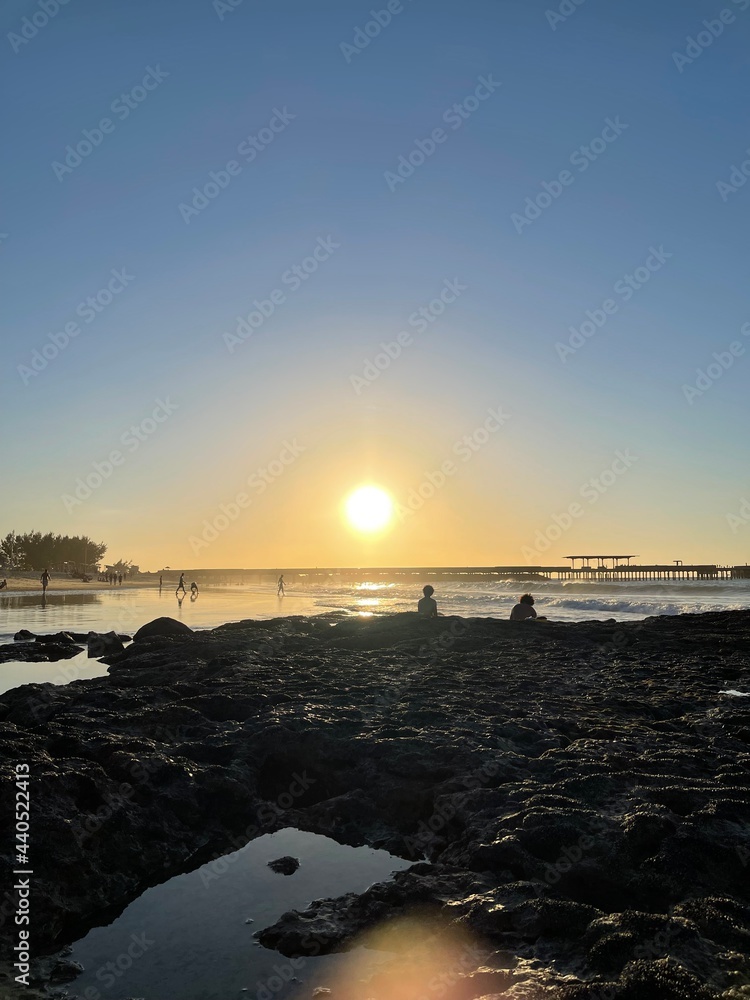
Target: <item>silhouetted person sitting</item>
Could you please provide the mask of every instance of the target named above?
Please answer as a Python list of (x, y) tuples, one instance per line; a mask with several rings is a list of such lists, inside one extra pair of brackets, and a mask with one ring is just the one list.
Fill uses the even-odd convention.
[(434, 589), (431, 585), (426, 585), (423, 589), (424, 596), (418, 603), (418, 613), (424, 617), (433, 618), (438, 616), (437, 604), (433, 597)]
[(542, 616), (538, 616), (534, 606), (534, 599), (532, 595), (528, 594), (524, 594), (519, 599), (519, 603), (514, 606), (509, 617), (511, 621), (521, 621), (530, 619), (547, 620)]

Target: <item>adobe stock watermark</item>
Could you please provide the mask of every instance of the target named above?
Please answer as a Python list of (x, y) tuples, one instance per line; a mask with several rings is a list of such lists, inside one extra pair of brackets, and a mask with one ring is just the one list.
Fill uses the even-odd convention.
[(565, 23), (587, 0), (562, 0), (556, 10), (548, 9), (545, 14), (548, 23), (553, 31), (556, 31), (559, 25)]
[(716, 183), (717, 190), (723, 202), (726, 203), (731, 195), (736, 193), (746, 184), (750, 174), (750, 146), (744, 152), (749, 158), (740, 162), (739, 166), (735, 164), (731, 165), (728, 181), (718, 180)]
[[(94, 128), (82, 129), (82, 138), (66, 146), (64, 161), (56, 160), (52, 162), (51, 168), (60, 183), (103, 143), (106, 136), (113, 134), (118, 124), (110, 118), (102, 117)], [(110, 111), (121, 121), (125, 121), (170, 74), (158, 65), (154, 67), (148, 66), (140, 83), (118, 96), (110, 105)]]
[(245, 0), (213, 0), (212, 5), (213, 8), (216, 12), (220, 21), (225, 19), (226, 14), (234, 12)]
[(626, 274), (614, 284), (613, 291), (619, 300), (609, 297), (602, 302), (600, 307), (584, 312), (587, 318), (579, 327), (569, 326), (570, 336), (566, 342), (556, 342), (554, 346), (560, 360), (564, 363), (582, 347), (606, 325), (610, 317), (618, 312), (621, 304), (629, 302), (636, 292), (649, 282), (653, 274), (657, 273), (673, 255), (660, 245), (658, 249), (652, 245), (649, 249), (649, 255), (641, 266), (637, 267), (631, 274)]
[(726, 520), (734, 535), (742, 528), (750, 524), (750, 499), (743, 497), (740, 502), (740, 505), (737, 513), (729, 512), (726, 515)]
[[(570, 170), (564, 168), (552, 182), (545, 181), (541, 183), (542, 192), (526, 198), (523, 212), (510, 214), (510, 220), (520, 236), (526, 228), (531, 225), (563, 194), (564, 190), (574, 184), (576, 177)], [(614, 118), (606, 118), (604, 127), (599, 134), (589, 141), (588, 145), (582, 145), (572, 152), (568, 158), (571, 165), (578, 168), (579, 173), (583, 173), (606, 152), (609, 148), (630, 125), (620, 121), (619, 115)]]
[[(127, 454), (119, 449), (113, 449), (103, 461), (95, 461), (92, 465), (92, 470), (83, 477), (78, 477), (72, 494), (64, 493), (60, 498), (68, 513), (91, 497), (93, 493), (112, 477), (116, 469), (124, 465), (127, 460)], [(138, 424), (134, 424), (120, 436), (120, 443), (127, 453), (132, 454), (139, 449), (179, 407), (168, 396), (166, 400), (157, 399), (151, 414), (142, 419)]]
[[(105, 989), (109, 990), (133, 965), (140, 958), (157, 942), (146, 937), (146, 932), (130, 934), (130, 942), (126, 949), (114, 959), (101, 965), (95, 974), (95, 979), (102, 984)], [(80, 1000), (101, 1000), (104, 995), (96, 987), (90, 986), (80, 993)]]
[(53, 18), (57, 15), (61, 7), (65, 7), (70, 0), (37, 0), (37, 10), (30, 15), (22, 18), (19, 32), (9, 32), (7, 36), (14, 53), (18, 54), (24, 46), (28, 45), (49, 22)]
[[(222, 170), (208, 172), (209, 179), (200, 186), (195, 186), (191, 192), (193, 196), (190, 202), (180, 202), (177, 207), (184, 222), (190, 225), (191, 219), (201, 214), (243, 171), (243, 165), (237, 159), (230, 159)], [(268, 123), (255, 134), (249, 135), (238, 144), (236, 152), (248, 164), (253, 162), (257, 156), (271, 145), (279, 134), (285, 130), (297, 116), (289, 112), (286, 107), (282, 109), (274, 108)]]
[(587, 826), (591, 832), (581, 834), (573, 847), (569, 845), (562, 849), (561, 853), (556, 861), (546, 866), (544, 878), (549, 885), (554, 885), (577, 864), (581, 862), (594, 848), (604, 840), (609, 828), (609, 823), (618, 821), (627, 814), (630, 804), (625, 795), (621, 794), (611, 806), (605, 811), (604, 815), (598, 815), (587, 819)]
[[(351, 42), (340, 42), (339, 47), (348, 65), (354, 57), (364, 51), (383, 30), (391, 24), (393, 17), (398, 15), (404, 11), (404, 4), (399, 0), (389, 0), (384, 9), (370, 11), (370, 20), (363, 25), (356, 28)], [(412, 0), (407, 0), (410, 4)]]
[[(416, 139), (413, 147), (408, 154), (399, 156), (395, 171), (385, 171), (383, 176), (389, 189), (392, 193), (421, 167), (449, 137), (449, 133), (441, 127), (435, 127), (425, 139)], [(485, 101), (489, 99), (502, 84), (490, 75), (479, 77), (474, 91), (447, 109), (442, 116), (442, 120), (453, 131), (460, 129)]]
[[(421, 644), (416, 654), (408, 653), (399, 664), (402, 677), (404, 667), (421, 672), (425, 667), (432, 667), (441, 662), (441, 658), (451, 650), (459, 638), (466, 634), (468, 628), (462, 619), (453, 619), (447, 631), (442, 631), (427, 642)], [(416, 677), (412, 674), (407, 674), (406, 678), (394, 683), (389, 682), (387, 687), (375, 695), (372, 707), (365, 706), (360, 709), (364, 718), (370, 721), (378, 715), (386, 713), (402, 701), (418, 679), (421, 673)]]
[[(713, 352), (712, 356), (714, 360), (703, 369), (696, 369), (697, 378), (693, 384), (683, 384), (682, 391), (689, 405), (693, 405), (696, 399), (702, 397), (734, 364), (737, 359), (745, 354), (746, 346), (738, 339), (729, 344), (725, 351)], [(739, 331), (745, 337), (750, 337), (750, 322), (745, 322)]]
[(420, 859), (426, 856), (427, 849), (435, 843), (439, 835), (456, 815), (461, 807), (469, 801), (473, 792), (487, 785), (500, 772), (500, 766), (489, 760), (473, 774), (466, 775), (460, 780), (466, 791), (443, 796), (436, 802), (432, 815), (426, 820), (420, 822), (414, 836), (404, 836), (404, 842), (408, 857)]
[[(240, 491), (227, 503), (220, 504), (218, 513), (210, 520), (204, 519), (200, 536), (190, 535), (188, 541), (194, 554), (209, 546), (240, 517), (242, 513), (252, 505), (254, 499), (246, 492)], [(263, 495), (270, 486), (279, 479), (307, 448), (297, 442), (296, 438), (291, 441), (285, 441), (277, 456), (265, 467), (259, 468), (247, 478), (247, 484), (256, 497)]]
[[(414, 339), (409, 330), (402, 330), (393, 341), (380, 343), (381, 351), (372, 358), (366, 358), (361, 375), (352, 374), (349, 381), (357, 395), (379, 378), (402, 353), (404, 349), (413, 345)], [(457, 279), (444, 279), (442, 288), (438, 295), (427, 304), (420, 307), (409, 316), (407, 324), (418, 333), (424, 333), (445, 311), (448, 305), (452, 304), (469, 288)]]
[[(61, 330), (48, 334), (48, 342), (33, 351), (29, 365), (18, 365), (17, 370), (24, 384), (28, 385), (31, 379), (41, 373), (81, 332), (80, 324), (75, 319), (67, 322)], [(123, 268), (117, 270), (113, 268), (110, 272), (113, 276), (105, 286), (101, 288), (93, 295), (82, 301), (76, 308), (76, 316), (80, 317), (86, 324), (91, 324), (136, 277)]]
[[(424, 506), (425, 502), (435, 496), (438, 491), (444, 487), (448, 480), (458, 473), (460, 467), (452, 458), (446, 458), (437, 469), (426, 473), (421, 483), (409, 491), (405, 503), (395, 505), (396, 512), (401, 522), (410, 517)], [(470, 462), (476, 454), (486, 446), (494, 436), (512, 417), (500, 407), (487, 409), (488, 416), (482, 424), (463, 436), (452, 445), (452, 451), (464, 464)]]
[[(288, 293), (281, 287), (276, 287), (269, 294), (267, 298), (253, 301), (252, 308), (246, 316), (237, 315), (235, 332), (223, 332), (222, 337), (229, 353), (233, 354), (237, 347), (249, 339), (269, 319), (273, 316), (277, 309), (287, 301)], [(317, 271), (322, 263), (328, 260), (341, 245), (329, 235), (327, 238), (319, 237), (312, 252), (299, 263), (286, 270), (280, 277), (280, 284), (289, 288), (289, 292), (294, 293)]]
[[(686, 47), (684, 52), (674, 51), (672, 55), (673, 61), (679, 72), (683, 73), (686, 66), (690, 65), (723, 34), (726, 27), (737, 20), (736, 14), (731, 7), (724, 7), (713, 20), (703, 19), (702, 28), (693, 36), (688, 36), (685, 40)], [(750, 0), (731, 0), (735, 7), (739, 8), (740, 12), (745, 12), (750, 5)]]
[[(552, 514), (549, 524), (542, 530), (537, 530), (534, 539), (533, 546), (526, 545), (522, 547), (522, 553), (528, 564), (532, 564), (568, 531), (575, 522), (584, 516), (587, 510), (580, 502), (574, 501), (561, 513)], [(617, 451), (611, 464), (595, 476), (586, 481), (579, 489), (579, 496), (588, 502), (589, 506), (595, 505), (635, 463), (639, 459), (628, 449)]]

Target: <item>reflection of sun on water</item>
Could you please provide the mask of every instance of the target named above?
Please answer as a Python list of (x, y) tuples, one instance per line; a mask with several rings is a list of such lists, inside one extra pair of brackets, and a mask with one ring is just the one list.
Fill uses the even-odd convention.
[[(472, 938), (466, 929), (446, 926), (425, 916), (414, 916), (389, 921), (382, 926), (366, 932), (353, 943), (362, 946), (341, 956), (329, 969), (326, 979), (326, 987), (331, 996), (355, 1000), (432, 1000), (439, 997), (449, 1000), (459, 1000), (480, 995), (504, 996), (514, 979), (514, 973), (495, 961), (495, 950)], [(476, 978), (481, 978), (481, 990)], [(524, 991), (524, 997), (533, 995)]]

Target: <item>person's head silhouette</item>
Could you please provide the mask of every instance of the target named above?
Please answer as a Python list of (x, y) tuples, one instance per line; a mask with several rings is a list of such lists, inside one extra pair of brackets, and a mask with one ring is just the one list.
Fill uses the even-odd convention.
[(425, 597), (431, 597), (434, 593), (434, 588), (430, 585), (426, 585), (423, 589), (423, 593)]

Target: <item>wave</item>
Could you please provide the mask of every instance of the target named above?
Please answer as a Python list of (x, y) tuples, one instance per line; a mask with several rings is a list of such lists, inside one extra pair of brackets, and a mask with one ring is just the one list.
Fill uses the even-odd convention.
[(726, 603), (704, 602), (675, 602), (624, 600), (616, 598), (608, 599), (561, 599), (547, 598), (544, 602), (546, 607), (585, 611), (620, 612), (643, 615), (669, 615), (695, 613), (726, 610)]

